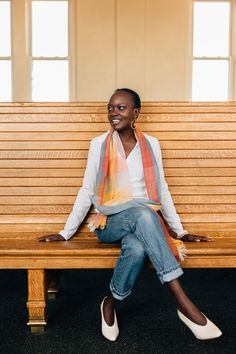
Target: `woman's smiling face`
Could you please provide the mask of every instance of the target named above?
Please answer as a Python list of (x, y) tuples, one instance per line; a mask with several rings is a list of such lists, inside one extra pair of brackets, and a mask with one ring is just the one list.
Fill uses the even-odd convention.
[(132, 95), (124, 91), (121, 91), (114, 93), (111, 97), (108, 104), (108, 118), (111, 126), (114, 130), (121, 131), (133, 129), (131, 127), (131, 123), (138, 117), (139, 109), (135, 108), (134, 109), (134, 104), (133, 100)]

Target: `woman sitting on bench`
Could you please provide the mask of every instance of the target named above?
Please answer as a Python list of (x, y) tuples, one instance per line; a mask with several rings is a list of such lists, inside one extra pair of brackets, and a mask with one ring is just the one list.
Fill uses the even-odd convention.
[[(130, 294), (136, 279), (144, 263), (146, 256), (150, 259), (161, 282), (166, 284), (177, 300), (178, 316), (189, 328), (198, 339), (209, 339), (218, 337), (223, 333), (192, 303), (183, 290), (178, 279), (183, 272), (178, 262), (185, 258), (185, 249), (183, 241), (209, 241), (208, 237), (202, 237), (190, 234), (184, 230), (173, 203), (164, 175), (160, 147), (157, 139), (141, 132), (135, 126), (135, 122), (138, 117), (141, 106), (139, 95), (130, 89), (117, 89), (108, 102), (108, 117), (111, 127), (110, 131), (99, 136), (92, 140), (89, 152), (83, 185), (78, 194), (73, 209), (68, 218), (63, 231), (58, 234), (41, 237), (40, 241), (66, 241), (75, 233), (93, 204), (97, 212), (95, 216), (89, 222), (90, 229), (95, 231), (100, 241), (107, 243), (121, 243), (121, 251), (110, 284), (110, 292), (103, 300), (101, 304), (102, 333), (108, 340), (115, 341), (119, 333), (115, 307), (117, 300), (123, 300)], [(170, 236), (165, 225), (164, 219), (176, 235), (174, 239)]]

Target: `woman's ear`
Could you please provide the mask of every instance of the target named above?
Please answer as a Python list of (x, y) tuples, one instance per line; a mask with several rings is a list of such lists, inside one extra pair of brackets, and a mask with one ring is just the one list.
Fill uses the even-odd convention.
[(139, 115), (140, 111), (140, 109), (139, 108), (135, 108), (134, 111), (135, 119), (137, 119)]

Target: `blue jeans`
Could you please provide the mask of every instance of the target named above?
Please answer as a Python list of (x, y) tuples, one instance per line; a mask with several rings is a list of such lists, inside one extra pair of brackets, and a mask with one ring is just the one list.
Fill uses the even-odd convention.
[(114, 270), (110, 285), (110, 289), (115, 299), (124, 300), (131, 292), (136, 279), (143, 265), (146, 255), (150, 259), (156, 271), (161, 283), (168, 282), (179, 277), (183, 272), (171, 251), (168, 245), (161, 225), (159, 219), (154, 211), (148, 207), (144, 206), (140, 206), (127, 209), (119, 213), (108, 216), (107, 223), (105, 229), (96, 229), (95, 231), (99, 240), (105, 243), (117, 243), (119, 240), (121, 244), (121, 252)]

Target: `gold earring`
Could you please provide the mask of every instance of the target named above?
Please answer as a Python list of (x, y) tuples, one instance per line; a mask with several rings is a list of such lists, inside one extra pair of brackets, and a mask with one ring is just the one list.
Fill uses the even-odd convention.
[(131, 123), (131, 127), (134, 131), (135, 129), (135, 125), (134, 124), (135, 122), (135, 118)]

